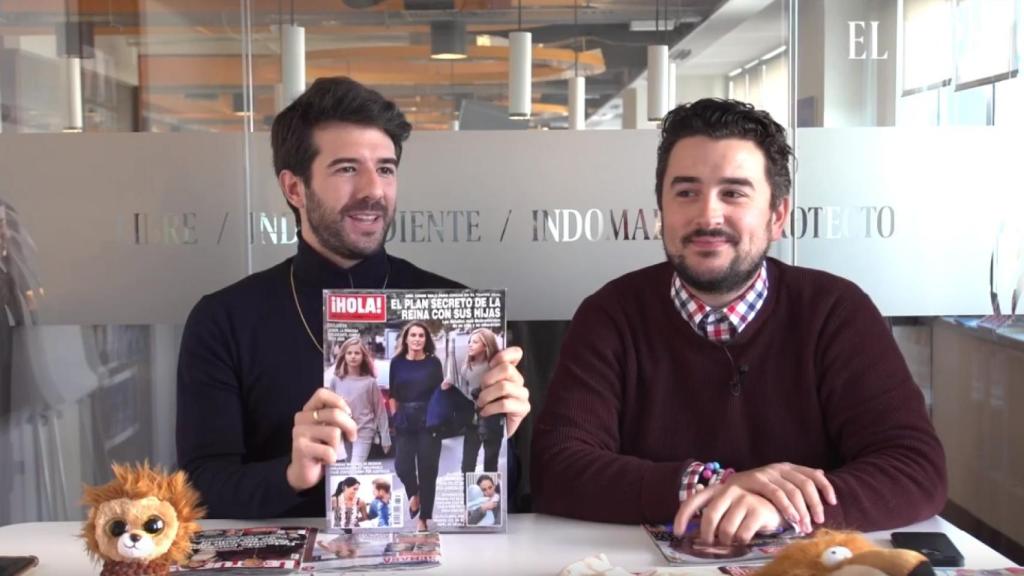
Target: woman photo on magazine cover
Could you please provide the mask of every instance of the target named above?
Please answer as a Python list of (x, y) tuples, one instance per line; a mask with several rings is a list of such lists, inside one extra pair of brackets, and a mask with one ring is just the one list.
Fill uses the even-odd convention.
[(331, 503), (333, 514), (333, 528), (349, 529), (359, 527), (360, 523), (368, 518), (367, 504), (357, 496), (360, 484), (356, 478), (349, 476), (339, 482), (332, 496)]
[[(475, 471), (481, 444), (484, 450), (484, 472), (497, 472), (499, 456), (504, 434), (504, 415), (498, 414), (482, 418), (475, 416), (473, 424), (467, 427), (463, 438), (462, 473), (469, 473)], [(478, 328), (470, 334), (465, 362), (459, 373), (458, 389), (475, 404), (480, 394), (482, 378), (489, 368), (490, 359), (498, 352), (498, 343), (496, 335), (488, 328)]]
[(379, 434), (381, 447), (385, 453), (390, 452), (391, 444), (387, 412), (381, 392), (377, 382), (373, 359), (369, 350), (360, 338), (356, 336), (346, 340), (341, 344), (334, 367), (334, 375), (331, 381), (331, 389), (345, 399), (352, 412), (352, 417), (358, 426), (357, 437), (354, 442), (344, 440), (348, 461), (352, 463), (366, 463), (372, 445)]
[(501, 504), (500, 487), (493, 477), (487, 474), (480, 474), (475, 483), (470, 483), (467, 488), (467, 525), (478, 526), (501, 526)]
[(392, 412), (395, 429), (395, 470), (404, 486), (409, 504), (410, 518), (417, 518), (417, 531), (428, 530), (427, 522), (432, 516), (442, 442), (441, 436), (428, 430), (426, 425), (428, 404), (435, 390), (439, 389), (444, 379), (442, 364), (435, 354), (435, 344), (429, 328), (423, 322), (413, 321), (405, 325), (400, 334), (398, 351), (391, 361), (389, 373)]

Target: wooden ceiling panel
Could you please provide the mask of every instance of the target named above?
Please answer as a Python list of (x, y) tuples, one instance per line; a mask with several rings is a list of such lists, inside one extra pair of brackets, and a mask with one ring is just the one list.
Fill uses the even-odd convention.
[[(307, 63), (307, 78), (348, 75), (375, 86), (429, 84), (491, 84), (508, 82), (508, 49), (503, 47), (470, 47), (470, 59), (455, 61), (438, 61), (429, 59), (429, 50), (422, 46), (339, 49), (315, 52)], [(159, 56), (139, 57), (140, 83), (145, 90), (162, 91), (169, 89), (208, 88), (242, 86), (242, 58), (233, 56)], [(539, 48), (534, 51), (533, 77), (536, 82), (566, 78), (573, 69), (573, 50)], [(280, 64), (278, 58), (271, 56), (253, 57), (253, 84), (258, 87), (272, 87), (280, 82)], [(600, 49), (579, 54), (579, 68), (581, 75), (601, 74), (605, 69)]]

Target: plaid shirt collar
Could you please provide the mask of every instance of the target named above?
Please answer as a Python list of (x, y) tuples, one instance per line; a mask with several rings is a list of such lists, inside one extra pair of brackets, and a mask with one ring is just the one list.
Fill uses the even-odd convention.
[(744, 292), (724, 308), (716, 309), (708, 306), (688, 290), (677, 275), (673, 273), (670, 295), (675, 306), (684, 319), (701, 335), (715, 342), (727, 342), (738, 335), (752, 320), (761, 308), (768, 295), (768, 279), (766, 263), (762, 264), (754, 280)]

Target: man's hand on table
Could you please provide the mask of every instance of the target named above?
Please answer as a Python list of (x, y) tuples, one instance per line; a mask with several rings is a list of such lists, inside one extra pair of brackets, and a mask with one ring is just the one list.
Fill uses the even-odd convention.
[(834, 489), (821, 470), (785, 463), (777, 463), (730, 475), (724, 483), (712, 486), (698, 492), (680, 504), (673, 527), (676, 534), (683, 534), (690, 520), (700, 512), (701, 517), (700, 541), (706, 544), (719, 543), (747, 543), (757, 533), (777, 530), (786, 520), (804, 533), (811, 533), (814, 524), (824, 523), (824, 503), (835, 505), (837, 500)]
[(683, 535), (691, 519), (700, 511), (700, 529), (699, 542), (709, 545), (714, 543), (745, 544), (757, 533), (773, 531), (783, 524), (782, 516), (770, 501), (741, 487), (728, 484), (718, 484), (700, 491), (680, 504), (674, 523), (674, 534)]
[(822, 524), (824, 520), (824, 503), (835, 505), (837, 501), (835, 491), (822, 470), (786, 463), (774, 463), (765, 466), (733, 474), (726, 479), (726, 484), (737, 486), (770, 500), (786, 519), (803, 533), (810, 533), (813, 529), (813, 524)]

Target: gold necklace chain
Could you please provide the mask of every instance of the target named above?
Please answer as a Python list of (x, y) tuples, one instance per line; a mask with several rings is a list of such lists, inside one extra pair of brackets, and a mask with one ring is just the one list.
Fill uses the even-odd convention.
[[(294, 280), (294, 264), (292, 263), (289, 268), (289, 279), (294, 302), (301, 321), (310, 339), (322, 356), (324, 352), (323, 348), (313, 334), (305, 318), (300, 306)], [(390, 271), (390, 264), (388, 264), (388, 269), (381, 290), (385, 290), (389, 281)], [(350, 287), (354, 289), (354, 283), (349, 273)]]

